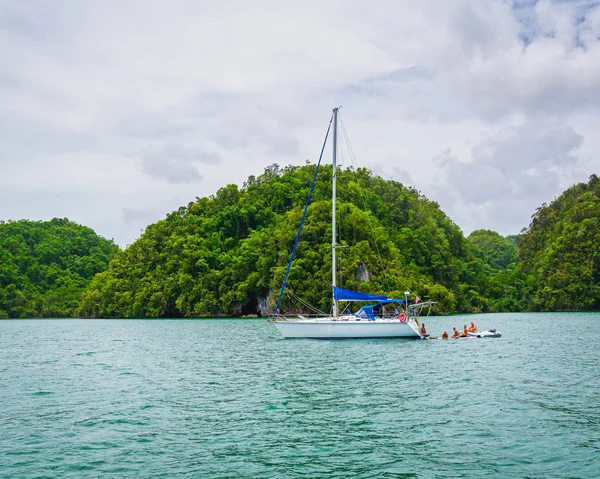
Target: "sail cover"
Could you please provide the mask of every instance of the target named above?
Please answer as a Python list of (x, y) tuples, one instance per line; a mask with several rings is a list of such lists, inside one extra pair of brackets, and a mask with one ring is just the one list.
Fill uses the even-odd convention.
[(357, 292), (341, 288), (335, 287), (334, 290), (334, 297), (336, 301), (383, 301), (388, 300), (388, 297), (384, 295), (377, 295)]

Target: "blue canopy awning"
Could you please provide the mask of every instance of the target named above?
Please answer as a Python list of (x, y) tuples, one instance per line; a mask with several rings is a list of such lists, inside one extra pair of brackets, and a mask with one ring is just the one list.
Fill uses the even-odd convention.
[(357, 292), (341, 288), (335, 287), (334, 290), (334, 297), (336, 301), (387, 301), (388, 297), (384, 295), (377, 295)]

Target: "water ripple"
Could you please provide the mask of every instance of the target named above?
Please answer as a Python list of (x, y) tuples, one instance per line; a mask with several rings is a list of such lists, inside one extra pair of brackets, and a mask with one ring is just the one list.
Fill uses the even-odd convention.
[[(599, 314), (500, 314), (475, 316), (480, 328), (497, 327), (505, 334), (500, 340), (424, 341), (370, 340), (333, 341), (281, 340), (273, 327), (260, 320), (178, 321), (0, 321), (0, 476), (22, 478), (45, 477), (98, 477), (109, 473), (123, 477), (204, 477), (312, 478), (485, 477), (598, 477), (600, 442)], [(474, 318), (472, 317), (429, 318), (428, 324), (435, 335)], [(576, 331), (589, 331), (584, 335), (564, 335), (565, 321)]]

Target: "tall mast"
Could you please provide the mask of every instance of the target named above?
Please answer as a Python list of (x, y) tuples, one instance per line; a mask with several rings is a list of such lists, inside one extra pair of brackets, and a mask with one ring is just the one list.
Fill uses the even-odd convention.
[(336, 163), (337, 157), (337, 126), (338, 112), (339, 108), (333, 108), (333, 164), (332, 199), (332, 301), (333, 317), (337, 319), (338, 313), (338, 306), (335, 298), (336, 278), (336, 200), (336, 187), (337, 167)]

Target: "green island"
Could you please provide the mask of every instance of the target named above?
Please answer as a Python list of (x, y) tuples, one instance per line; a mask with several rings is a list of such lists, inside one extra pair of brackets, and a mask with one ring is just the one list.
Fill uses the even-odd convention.
[[(140, 238), (123, 250), (86, 227), (66, 220), (0, 222), (0, 318), (65, 317), (124, 318), (266, 316), (271, 312), (279, 290), (314, 172), (314, 165), (280, 167), (274, 164), (257, 177), (250, 176), (241, 188), (231, 183), (210, 197), (199, 198), (146, 228)], [(474, 312), (544, 311), (600, 311), (600, 180), (593, 174), (588, 182), (574, 185), (549, 204), (540, 205), (521, 234), (505, 237), (491, 230), (478, 230), (465, 237), (459, 227), (434, 203), (419, 192), (396, 181), (385, 180), (366, 169), (338, 169), (338, 206), (340, 247), (338, 268), (344, 287), (367, 293), (385, 293), (399, 298), (406, 289), (436, 303), (435, 314)], [(288, 282), (291, 293), (284, 298), (282, 312), (298, 311), (298, 297), (328, 312), (330, 300), (331, 166), (323, 166), (313, 197)]]
[(72, 317), (78, 315), (82, 296), (94, 275), (106, 270), (110, 260), (114, 258), (119, 249), (114, 243), (99, 236), (91, 229), (74, 223), (66, 219), (55, 218), (50, 221), (0, 221), (0, 318), (45, 317)]

